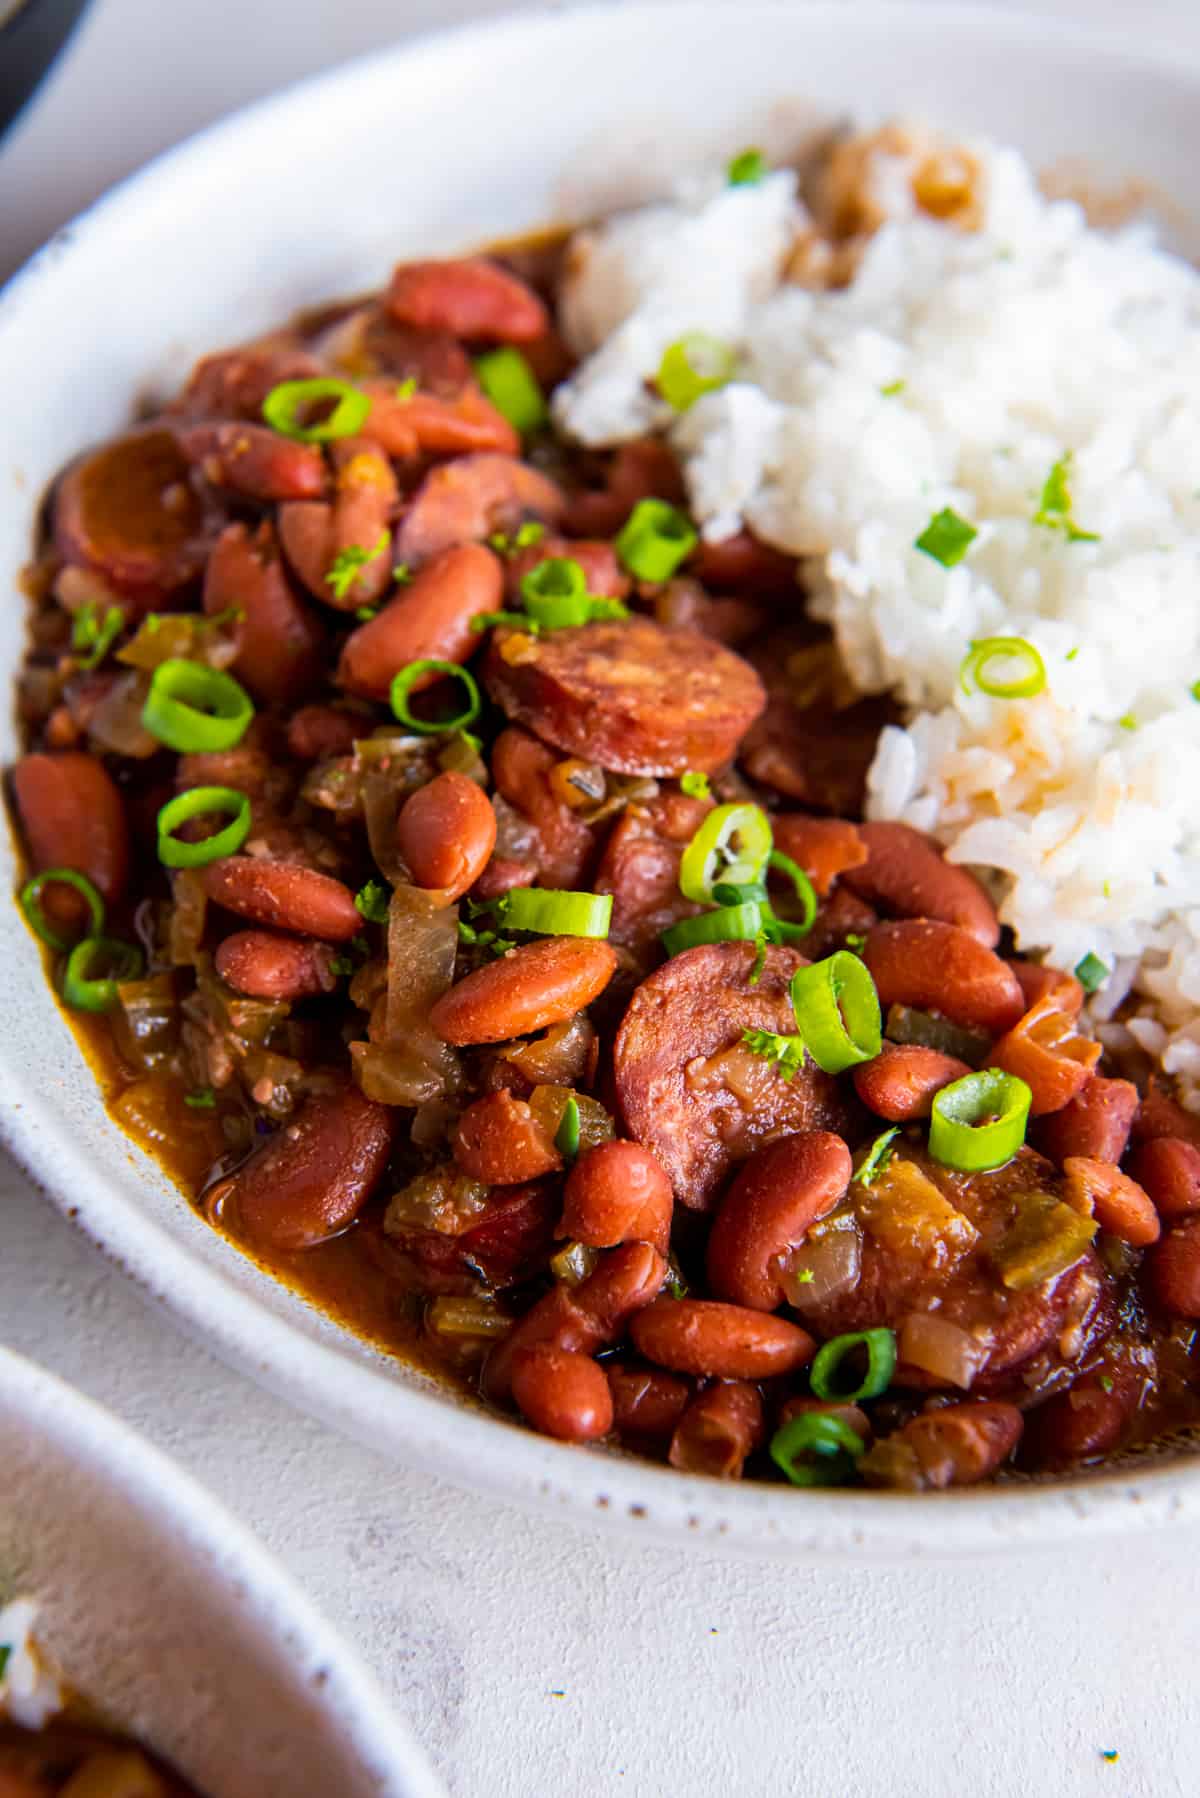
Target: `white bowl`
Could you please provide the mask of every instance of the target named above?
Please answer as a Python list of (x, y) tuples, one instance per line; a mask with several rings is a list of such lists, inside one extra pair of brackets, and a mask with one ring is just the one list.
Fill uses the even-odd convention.
[[(1041, 167), (1081, 156), (1099, 182), (1137, 176), (1180, 203), (1179, 241), (1200, 248), (1185, 215), (1200, 154), (1200, 73), (1179, 58), (1157, 60), (1028, 16), (933, 4), (777, 4), (740, 0), (735, 4), (628, 5), (516, 18), (372, 56), (252, 108), (159, 160), (57, 236), (0, 298), (0, 386), (8, 425), (0, 488), (0, 573), (9, 588), (28, 551), (36, 504), (52, 475), (82, 445), (122, 426), (134, 396), (179, 380), (197, 354), (253, 333), (308, 303), (379, 283), (396, 257), (447, 252), (661, 192), (673, 172), (752, 143), (783, 153), (821, 121), (908, 113), (1017, 141)], [(106, 1118), (93, 1083), (51, 998), (15, 907), (0, 906), (0, 962), (7, 975), (3, 1132), (21, 1161), (83, 1229), (180, 1320), (240, 1369), (375, 1446), (471, 1485), (563, 1514), (617, 1520), (650, 1532), (759, 1552), (929, 1554), (1038, 1542), (1200, 1514), (1200, 1467), (1182, 1456), (1137, 1470), (1041, 1486), (996, 1488), (917, 1500), (861, 1492), (830, 1495), (691, 1479), (624, 1457), (563, 1447), (484, 1414), (343, 1332), (256, 1270), (208, 1228)], [(0, 679), (15, 671), (23, 647), (19, 607), (0, 610)], [(12, 851), (5, 843), (0, 881), (14, 884)], [(15, 749), (7, 712), (0, 756)]]
[(112, 1416), (30, 1363), (0, 1348), (0, 1606), (16, 1595), (40, 1602), (35, 1634), (73, 1688), (99, 1707), (108, 1721), (161, 1752), (211, 1798), (295, 1798), (296, 1793), (336, 1793), (339, 1798), (437, 1798), (441, 1790), (407, 1729), (391, 1714), (370, 1673), (254, 1538), (187, 1476)]

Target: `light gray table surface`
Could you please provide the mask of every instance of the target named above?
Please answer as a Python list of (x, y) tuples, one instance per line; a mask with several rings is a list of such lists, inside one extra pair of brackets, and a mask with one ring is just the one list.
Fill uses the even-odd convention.
[[(1056, 1553), (901, 1569), (736, 1563), (594, 1535), (524, 1516), (386, 1462), (289, 1409), (188, 1342), (94, 1254), (8, 1163), (0, 1159), (0, 1337), (112, 1407), (201, 1478), (263, 1537), (366, 1654), (415, 1725), (456, 1798), (530, 1798), (543, 1794), (641, 1798), (959, 1798), (1171, 1798), (1200, 1789), (1200, 1588), (1197, 1531)], [(300, 74), (420, 28), (505, 10), (491, 0), (97, 0), (67, 56), (0, 156), (0, 275), (109, 182), (198, 125)], [(1200, 47), (1197, 1), (1063, 0), (1043, 9)]]

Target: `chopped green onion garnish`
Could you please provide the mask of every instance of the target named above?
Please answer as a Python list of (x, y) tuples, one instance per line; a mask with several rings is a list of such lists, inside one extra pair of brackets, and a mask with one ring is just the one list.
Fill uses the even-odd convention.
[[(194, 868), (235, 853), (248, 836), (251, 826), (251, 805), (247, 795), (229, 787), (206, 786), (189, 789), (159, 809), (157, 821), (157, 850), (160, 861), (170, 868)], [(231, 814), (231, 822), (222, 829), (197, 842), (180, 841), (173, 833), (186, 821), (214, 813)]]
[(153, 673), (141, 715), (142, 726), (160, 742), (179, 753), (226, 751), (240, 742), (254, 716), (254, 705), (248, 693), (230, 674), (184, 658), (173, 658), (160, 663)]
[(903, 379), (897, 379), (883, 386), (879, 390), (882, 397), (895, 397), (904, 391), (906, 384)]
[(807, 935), (811, 930), (817, 916), (818, 906), (817, 896), (809, 877), (792, 859), (776, 849), (772, 849), (769, 858), (769, 867), (789, 879), (804, 908), (802, 918), (797, 922), (777, 920), (780, 931), (785, 939), (795, 939)]
[(102, 935), (105, 921), (105, 905), (102, 897), (89, 878), (71, 869), (55, 868), (42, 871), (27, 881), (21, 890), (18, 903), (30, 926), (38, 937), (54, 950), (66, 953), (73, 945), (51, 928), (41, 907), (41, 898), (46, 886), (57, 884), (69, 886), (81, 895), (87, 905), (89, 915), (83, 936), (98, 937)]
[(578, 1154), (580, 1139), (580, 1119), (578, 1102), (573, 1094), (567, 1101), (555, 1137), (555, 1147), (567, 1162), (574, 1160)]
[(753, 988), (758, 985), (765, 965), (768, 937), (765, 929), (759, 931), (754, 940), (755, 958), (747, 979), (748, 986)]
[(686, 796), (697, 799), (704, 799), (711, 796), (710, 783), (706, 773), (695, 771), (687, 771), (680, 778), (680, 789)]
[(733, 157), (727, 165), (727, 182), (731, 186), (755, 185), (762, 181), (769, 171), (769, 165), (762, 151), (756, 148), (747, 148)]
[[(972, 641), (960, 669), (960, 686), (969, 695), (974, 688), (992, 698), (1014, 700), (1034, 697), (1044, 689), (1047, 678), (1044, 660), (1035, 645), (1018, 636), (997, 636)], [(1016, 669), (1005, 679), (987, 671), (990, 663), (1005, 661), (1016, 663)]]
[(615, 548), (624, 567), (637, 579), (654, 583), (666, 582), (694, 549), (698, 541), (697, 534), (685, 514), (665, 501), (651, 498), (639, 501), (615, 541)]
[[(412, 662), (398, 672), (392, 680), (390, 692), (391, 707), (396, 718), (408, 728), (420, 734), (434, 734), (468, 728), (480, 714), (481, 699), (477, 683), (470, 671), (455, 662), (428, 658)], [(427, 674), (444, 675), (460, 682), (467, 696), (467, 702), (462, 712), (443, 719), (430, 721), (415, 717), (409, 709), (408, 697), (416, 683)]]
[(1074, 970), (1075, 977), (1088, 994), (1095, 993), (1109, 976), (1111, 970), (1093, 952), (1089, 952), (1079, 961)]
[(547, 935), (566, 935), (607, 939), (614, 900), (611, 894), (543, 889), (530, 887), (513, 889), (492, 903), (490, 908), (499, 922), (509, 929)]
[[(101, 1012), (111, 1009), (118, 1001), (118, 982), (136, 978), (143, 968), (143, 957), (137, 948), (120, 940), (99, 936), (90, 936), (81, 941), (71, 950), (65, 969), (62, 991), (64, 1002), (73, 1009)], [(107, 963), (110, 971), (107, 975), (97, 977), (91, 971), (98, 960)]]
[(1114, 1389), (1114, 1382), (1111, 1376), (1107, 1375), (1101, 1375), (1099, 1383), (1102, 1389), (1107, 1393), (1111, 1393)]
[(932, 516), (924, 530), (916, 539), (913, 546), (948, 569), (960, 564), (978, 533), (976, 529), (951, 509), (947, 508)]
[(1067, 652), (1064, 659), (1068, 662), (1073, 662), (1077, 657), (1079, 653), (1079, 646), (1075, 646)]
[(877, 990), (868, 969), (859, 958), (844, 950), (799, 970), (793, 975), (790, 988), (797, 1029), (813, 1059), (826, 1073), (835, 1074), (879, 1055), (882, 1044), (882, 1022)]
[(1135, 731), (1138, 727), (1138, 722), (1134, 714), (1126, 713), (1117, 720), (1118, 727), (1127, 731)]
[(671, 926), (661, 933), (661, 940), (669, 956), (674, 956), (694, 947), (723, 941), (739, 941), (756, 942), (761, 934), (768, 938), (769, 909), (760, 902), (749, 902), (720, 907)]
[(899, 1126), (895, 1126), (876, 1137), (870, 1147), (866, 1156), (853, 1176), (853, 1180), (868, 1188), (885, 1169), (894, 1152), (891, 1146), (899, 1131)]
[(212, 1086), (205, 1086), (188, 1092), (184, 1096), (184, 1104), (194, 1110), (214, 1110), (216, 1103), (216, 1096)]
[(324, 578), (333, 591), (334, 597), (340, 602), (346, 599), (362, 568), (386, 552), (391, 541), (390, 533), (384, 528), (372, 548), (357, 544), (348, 545), (338, 552)]
[(1072, 503), (1068, 484), (1073, 453), (1068, 452), (1053, 465), (1043, 487), (1038, 509), (1034, 516), (1034, 523), (1047, 528), (1063, 530), (1069, 542), (1099, 542), (1099, 535), (1077, 528), (1071, 517)]
[(356, 608), (354, 615), (357, 621), (365, 623), (370, 621), (378, 615), (379, 608), (377, 606), (365, 605), (360, 607)]
[(718, 806), (705, 817), (682, 855), (678, 885), (683, 896), (697, 903), (712, 903), (714, 885), (719, 881), (734, 884), (761, 883), (772, 852), (772, 833), (769, 818), (761, 807), (747, 803), (733, 803)]
[(743, 1032), (742, 1042), (755, 1053), (776, 1064), (785, 1079), (790, 1080), (802, 1067), (805, 1056), (804, 1039), (799, 1035), (787, 1035), (759, 1029), (748, 1029)]
[(12, 1649), (10, 1644), (0, 1644), (0, 1681), (4, 1678), (11, 1655)]
[[(288, 438), (307, 443), (320, 443), (352, 435), (361, 429), (371, 410), (371, 399), (347, 381), (330, 377), (279, 382), (268, 394), (262, 405), (262, 416), (270, 427)], [(328, 413), (310, 425), (302, 421), (323, 401), (335, 401)]]
[(123, 627), (124, 616), (120, 607), (114, 606), (107, 608), (101, 622), (97, 617), (98, 608), (93, 602), (87, 602), (76, 615), (73, 622), (71, 637), (72, 648), (91, 652), (79, 659), (80, 670), (93, 671), (102, 661)]
[[(840, 1335), (826, 1342), (817, 1353), (810, 1371), (810, 1386), (815, 1395), (823, 1400), (856, 1403), (878, 1397), (887, 1390), (893, 1375), (897, 1358), (896, 1335), (890, 1328), (876, 1328)], [(838, 1376), (844, 1362), (860, 1348), (866, 1350), (867, 1368), (859, 1384), (850, 1390), (838, 1384)]]
[(418, 383), (415, 376), (409, 376), (398, 383), (395, 389), (394, 397), (399, 401), (404, 402), (414, 397), (418, 389)]
[(693, 331), (673, 342), (663, 354), (655, 380), (658, 391), (665, 402), (678, 412), (687, 411), (703, 394), (723, 388), (733, 378), (736, 366), (736, 353), (730, 345), (704, 332)]
[(371, 878), (357, 893), (354, 901), (356, 908), (367, 921), (377, 923), (385, 923), (389, 917), (390, 896), (380, 881)]
[(540, 634), (540, 627), (527, 613), (504, 610), (474, 614), (470, 620), (470, 630), (478, 632), (495, 627), (504, 627), (522, 630), (534, 636)]
[(860, 954), (866, 944), (866, 936), (862, 933), (846, 933), (843, 939), (844, 946), (847, 950), (856, 954)]
[(963, 1077), (941, 1089), (933, 1100), (929, 1137), (929, 1154), (943, 1165), (964, 1172), (987, 1171), (1004, 1165), (1014, 1157), (1024, 1142), (1032, 1095), (1029, 1086), (1020, 1078), (992, 1067)]
[(411, 583), (414, 577), (413, 572), (408, 563), (399, 563), (392, 568), (392, 578), (398, 585), (406, 585)]
[(551, 628), (561, 628), (563, 624), (578, 625), (587, 622), (588, 602), (586, 573), (579, 561), (564, 557), (551, 557), (540, 562), (521, 579), (520, 586), (522, 599), (531, 617), (539, 624), (549, 623)]
[(523, 437), (540, 429), (547, 421), (548, 413), (542, 389), (526, 358), (516, 348), (504, 346), (477, 357), (474, 364), (476, 376), (486, 396), (496, 408)]
[(776, 1432), (769, 1445), (770, 1456), (793, 1485), (806, 1488), (840, 1484), (853, 1474), (856, 1462), (866, 1447), (862, 1439), (841, 1417), (809, 1411), (793, 1417)]

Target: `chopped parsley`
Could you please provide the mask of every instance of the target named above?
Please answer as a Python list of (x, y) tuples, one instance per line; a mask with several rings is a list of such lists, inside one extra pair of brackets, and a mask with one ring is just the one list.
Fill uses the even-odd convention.
[(1073, 520), (1069, 480), (1073, 453), (1068, 451), (1054, 463), (1045, 481), (1033, 522), (1043, 527), (1063, 531), (1068, 542), (1099, 542), (1099, 534), (1081, 529)]
[(895, 1126), (876, 1137), (862, 1163), (853, 1177), (854, 1181), (869, 1188), (886, 1168), (894, 1153), (893, 1143), (899, 1132), (899, 1126)]
[(686, 796), (697, 799), (704, 799), (711, 796), (710, 786), (707, 774), (695, 771), (687, 771), (680, 778), (680, 788)]
[(373, 547), (369, 548), (356, 544), (352, 544), (339, 551), (324, 578), (339, 602), (346, 598), (364, 566), (386, 552), (390, 541), (389, 532), (384, 528)]
[(368, 622), (378, 615), (379, 608), (377, 606), (365, 605), (356, 609), (354, 616), (360, 622)]
[(960, 564), (978, 533), (975, 528), (950, 508), (946, 508), (932, 516), (924, 531), (915, 539), (914, 547), (948, 569)]
[(405, 563), (399, 563), (392, 568), (392, 578), (398, 585), (408, 585), (414, 577), (409, 564)]
[(194, 1110), (215, 1110), (216, 1100), (214, 1089), (210, 1086), (205, 1086), (188, 1092), (184, 1096), (184, 1104)]
[(1107, 1393), (1111, 1393), (1114, 1389), (1114, 1382), (1111, 1376), (1107, 1375), (1102, 1375), (1099, 1382), (1102, 1389)]
[(1090, 952), (1079, 961), (1074, 970), (1075, 976), (1088, 994), (1095, 993), (1109, 976), (1110, 970), (1094, 953)]
[(390, 899), (382, 884), (378, 880), (371, 879), (356, 893), (354, 902), (358, 911), (369, 922), (382, 923), (386, 922), (389, 914)]
[(680, 1300), (687, 1296), (689, 1289), (687, 1283), (680, 1278), (676, 1277), (668, 1282), (666, 1290), (671, 1299)]
[(743, 1032), (742, 1041), (755, 1053), (774, 1063), (786, 1079), (791, 1080), (802, 1066), (805, 1058), (805, 1045), (801, 1035), (786, 1035), (758, 1029), (749, 1029)]
[(748, 977), (748, 985), (753, 988), (758, 985), (765, 965), (766, 951), (768, 943), (768, 938), (765, 930), (759, 930), (754, 939), (755, 958)]
[(72, 627), (71, 642), (73, 650), (89, 652), (78, 659), (81, 670), (91, 671), (100, 664), (123, 627), (124, 617), (121, 607), (115, 606), (106, 609), (101, 620), (98, 607), (89, 601), (75, 615)]
[(793, 1275), (794, 1283), (801, 1285), (806, 1285), (814, 1282), (815, 1276), (815, 1271), (810, 1267), (801, 1270)]

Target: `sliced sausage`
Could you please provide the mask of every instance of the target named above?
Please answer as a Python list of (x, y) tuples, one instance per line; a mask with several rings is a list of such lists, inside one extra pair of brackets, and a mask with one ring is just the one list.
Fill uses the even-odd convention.
[(474, 971), (448, 990), (431, 1008), (428, 1021), (443, 1040), (457, 1045), (496, 1042), (537, 1031), (570, 1018), (591, 1003), (607, 985), (617, 965), (617, 955), (605, 941), (557, 935), (529, 943)]
[(395, 674), (412, 661), (427, 659), (465, 662), (482, 641), (470, 624), (476, 614), (496, 609), (502, 604), (503, 574), (497, 557), (483, 545), (466, 543), (445, 550), (421, 569), (409, 587), (404, 588), (377, 615), (351, 633), (344, 646), (335, 678), (348, 690), (368, 698), (385, 700)]
[(679, 1203), (697, 1209), (710, 1209), (729, 1172), (763, 1144), (802, 1130), (845, 1128), (848, 1113), (835, 1081), (808, 1062), (791, 1080), (742, 1042), (747, 1029), (790, 1032), (795, 1024), (787, 985), (804, 958), (788, 948), (768, 948), (757, 985), (749, 984), (756, 956), (751, 944), (735, 942), (697, 947), (671, 959), (636, 989), (613, 1045), (616, 1093), (628, 1133), (653, 1151), (669, 1174)]
[(188, 463), (174, 432), (155, 426), (114, 439), (72, 465), (58, 482), (52, 502), (55, 546), (66, 562), (96, 571), (119, 594), (148, 609), (194, 579), (202, 568), (207, 550), (203, 508), (188, 482)]
[(1015, 1026), (1025, 1009), (1020, 985), (1009, 967), (970, 932), (956, 925), (931, 920), (880, 923), (869, 934), (862, 955), (874, 980), (884, 1012), (894, 1003), (940, 1013), (960, 1025), (998, 1036)]
[(869, 856), (864, 865), (846, 871), (846, 885), (882, 912), (906, 918), (932, 919), (963, 928), (990, 950), (999, 942), (1000, 927), (994, 906), (979, 881), (964, 868), (947, 861), (939, 844), (932, 838), (901, 822), (881, 821), (862, 824), (861, 835)]
[(342, 882), (306, 867), (276, 860), (240, 855), (215, 860), (200, 870), (203, 887), (210, 900), (259, 924), (335, 942), (347, 941), (361, 930), (363, 921), (349, 889)]
[(333, 970), (334, 951), (329, 945), (309, 939), (284, 936), (266, 930), (249, 930), (232, 933), (218, 945), (214, 957), (215, 970), (226, 983), (240, 993), (256, 998), (294, 1001), (331, 992), (337, 985), (337, 976)]
[(549, 316), (543, 303), (526, 283), (488, 258), (477, 257), (443, 261), (422, 261), (397, 265), (383, 301), (390, 315), (397, 323), (422, 329), (444, 331), (457, 338), (478, 342), (527, 343), (542, 336), (549, 329)]
[(507, 714), (559, 748), (622, 773), (677, 776), (689, 770), (712, 771), (730, 762), (744, 733), (765, 705), (765, 692), (755, 671), (730, 649), (690, 632), (666, 630), (643, 617), (554, 631), (533, 642), (506, 632), (494, 633), (484, 672), (490, 692)]
[(512, 455), (486, 452), (461, 456), (430, 471), (413, 497), (398, 530), (395, 547), (398, 560), (416, 566), (448, 548), (483, 539), (498, 531), (511, 532), (529, 518), (552, 527), (560, 521), (565, 503), (560, 489), (546, 476)]
[(325, 627), (310, 606), (295, 593), (285, 572), (272, 525), (265, 520), (253, 534), (242, 524), (229, 525), (215, 543), (205, 573), (203, 600), (205, 612), (211, 616), (231, 610), (241, 614), (232, 627), (237, 652), (231, 669), (259, 701), (292, 705), (315, 686), (324, 669)]

